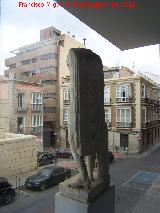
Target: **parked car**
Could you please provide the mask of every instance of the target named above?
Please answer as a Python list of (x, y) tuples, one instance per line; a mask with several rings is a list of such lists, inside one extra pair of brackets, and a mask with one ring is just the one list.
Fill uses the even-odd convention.
[(68, 148), (61, 148), (57, 150), (56, 149), (56, 154), (57, 158), (64, 158), (73, 159), (73, 157), (70, 149)]
[(11, 203), (14, 199), (16, 194), (15, 191), (14, 187), (10, 184), (6, 178), (0, 177), (0, 204), (7, 204)]
[(110, 151), (108, 151), (109, 155), (109, 161), (111, 164), (114, 160), (114, 156), (112, 152)]
[(64, 181), (70, 177), (71, 177), (71, 170), (68, 168), (61, 167), (57, 166), (49, 166), (42, 169), (37, 173), (27, 178), (26, 182), (25, 180), (25, 185), (27, 188), (36, 189), (42, 190), (42, 191), (52, 186)]
[(37, 162), (38, 166), (42, 166), (55, 163), (57, 159), (56, 154), (57, 153), (40, 152), (42, 153), (38, 153)]

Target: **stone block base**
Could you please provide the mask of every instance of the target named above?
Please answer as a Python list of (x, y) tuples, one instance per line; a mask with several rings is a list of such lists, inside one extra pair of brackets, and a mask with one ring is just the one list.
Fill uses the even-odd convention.
[(92, 202), (82, 202), (72, 198), (66, 196), (60, 192), (56, 193), (55, 198), (55, 213), (114, 213), (115, 211), (115, 187), (116, 186), (112, 185), (101, 194), (95, 198)]

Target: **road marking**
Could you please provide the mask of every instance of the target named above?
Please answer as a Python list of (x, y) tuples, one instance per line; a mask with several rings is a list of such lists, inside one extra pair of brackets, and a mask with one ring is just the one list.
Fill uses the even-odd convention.
[(138, 172), (130, 178), (125, 182), (122, 184), (123, 186), (127, 185), (127, 183), (131, 181), (133, 179), (135, 179), (133, 178), (139, 174), (140, 173), (144, 171), (140, 171)]

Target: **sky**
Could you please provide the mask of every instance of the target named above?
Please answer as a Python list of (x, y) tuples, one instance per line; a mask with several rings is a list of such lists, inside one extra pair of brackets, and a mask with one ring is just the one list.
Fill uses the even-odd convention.
[[(11, 51), (25, 45), (31, 44), (35, 42), (39, 41), (40, 30), (51, 26), (55, 27), (61, 31), (66, 34), (69, 30), (71, 35), (75, 35), (75, 39), (83, 43), (83, 38), (86, 38), (86, 47), (90, 49), (99, 55), (102, 59), (103, 65), (108, 67), (113, 66), (124, 66), (128, 67), (132, 69), (136, 72), (149, 72), (155, 74), (159, 74), (160, 68), (160, 60), (159, 45), (154, 45), (130, 50), (122, 51), (105, 39), (100, 35), (85, 24), (79, 21), (77, 18), (70, 14), (64, 9), (60, 7), (56, 8), (49, 7), (37, 8), (19, 8), (19, 0), (1, 0), (1, 19), (0, 50), (0, 75), (3, 75), (5, 67), (4, 63), (4, 59), (10, 57), (15, 56), (9, 52)], [(38, 2), (44, 3), (49, 0), (39, 0)], [(26, 2), (29, 0), (25, 0), (22, 2)]]

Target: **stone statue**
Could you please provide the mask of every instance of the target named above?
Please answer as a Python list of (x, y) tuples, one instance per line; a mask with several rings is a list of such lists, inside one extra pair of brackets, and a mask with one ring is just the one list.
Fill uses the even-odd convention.
[[(109, 174), (108, 151), (108, 143), (107, 126), (105, 125), (104, 114), (104, 87), (103, 66), (100, 57), (88, 49), (78, 48), (74, 48), (69, 51), (67, 62), (70, 72), (70, 102), (69, 115), (68, 134), (70, 146), (73, 156), (78, 165), (79, 171), (79, 175), (77, 179), (70, 183), (70, 186), (74, 188), (90, 188), (92, 181), (97, 180), (95, 181), (106, 182), (109, 186)], [(93, 173), (95, 165), (95, 158), (97, 158), (97, 176), (95, 180)], [(85, 159), (87, 155), (87, 166)]]

